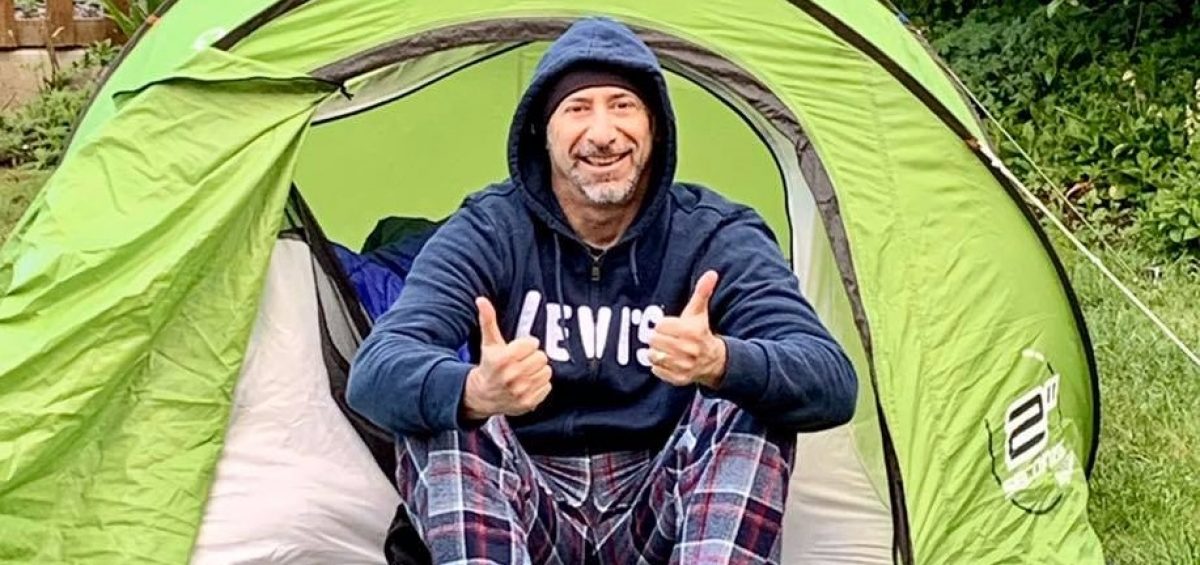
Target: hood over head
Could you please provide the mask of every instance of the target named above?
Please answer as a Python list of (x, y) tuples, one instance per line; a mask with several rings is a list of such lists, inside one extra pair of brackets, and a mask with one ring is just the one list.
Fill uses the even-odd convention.
[(535, 215), (557, 232), (577, 241), (578, 237), (570, 227), (551, 189), (550, 163), (546, 148), (544, 113), (551, 92), (564, 74), (583, 68), (595, 68), (629, 75), (632, 83), (642, 86), (638, 93), (652, 113), (655, 132), (648, 169), (650, 177), (642, 207), (630, 228), (622, 237), (622, 241), (634, 238), (665, 206), (668, 189), (673, 181), (676, 163), (676, 137), (675, 122), (662, 69), (654, 53), (626, 26), (608, 18), (587, 18), (577, 22), (552, 43), (538, 64), (531, 82), (518, 104), (509, 132), (508, 163), (511, 177)]

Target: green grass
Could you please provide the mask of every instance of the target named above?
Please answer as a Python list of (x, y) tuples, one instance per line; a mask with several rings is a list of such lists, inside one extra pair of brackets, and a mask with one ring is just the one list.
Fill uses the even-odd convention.
[[(1101, 372), (1103, 418), (1101, 446), (1093, 480), (1090, 517), (1105, 546), (1110, 564), (1200, 564), (1200, 372), (1080, 254), (1063, 245), (1058, 246), (1085, 312)], [(1200, 346), (1200, 266), (1183, 264), (1166, 265), (1152, 254), (1132, 248), (1115, 251), (1125, 263), (1139, 271), (1133, 275), (1121, 273), (1193, 349)], [(0, 172), (0, 240), (5, 237), (47, 174)]]
[[(1200, 564), (1200, 371), (1081, 254), (1058, 246), (1083, 307), (1101, 373), (1102, 423), (1100, 451), (1092, 480), (1090, 518), (1103, 543), (1110, 564)], [(1149, 253), (1133, 249), (1115, 251), (1137, 274), (1118, 273), (1193, 350), (1200, 348), (1200, 270), (1196, 263), (1171, 265)], [(1116, 264), (1112, 253), (1104, 260)]]
[(28, 206), (37, 190), (49, 173), (38, 171), (16, 171), (0, 169), (0, 242), (4, 241), (12, 228)]

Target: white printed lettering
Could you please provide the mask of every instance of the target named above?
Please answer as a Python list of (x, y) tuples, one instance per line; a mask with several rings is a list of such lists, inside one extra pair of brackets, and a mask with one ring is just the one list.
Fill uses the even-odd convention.
[[(653, 335), (654, 327), (665, 315), (663, 309), (655, 304), (647, 307), (640, 317), (641, 319), (638, 328), (638, 339), (643, 344), (648, 344)], [(636, 353), (636, 358), (641, 365), (648, 367), (651, 365), (649, 358), (649, 347), (644, 348), (639, 348)]]
[(563, 346), (563, 342), (571, 337), (568, 327), (564, 322), (572, 317), (572, 307), (549, 302), (546, 306), (546, 316), (545, 339), (543, 346), (547, 356), (552, 360), (562, 362), (570, 361), (569, 350)]
[(536, 290), (530, 290), (527, 293), (523, 302), (516, 333), (517, 338), (530, 336), (535, 319), (538, 311), (542, 296), (540, 292)]
[(612, 317), (612, 310), (608, 307), (599, 307), (594, 317), (590, 306), (579, 306), (577, 319), (579, 326), (580, 334), (586, 358), (590, 360), (602, 358), (605, 350)]
[(619, 326), (619, 333), (617, 349), (617, 360), (620, 365), (624, 366), (628, 364), (629, 360), (629, 347), (630, 309), (627, 307), (621, 307), (621, 318)]

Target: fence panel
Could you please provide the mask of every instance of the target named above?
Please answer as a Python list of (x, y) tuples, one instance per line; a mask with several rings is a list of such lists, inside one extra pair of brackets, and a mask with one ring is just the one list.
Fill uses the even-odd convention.
[[(18, 18), (14, 0), (0, 0), (0, 50), (20, 48), (70, 47), (83, 46), (105, 39), (110, 39), (118, 43), (125, 39), (113, 22), (102, 16), (89, 18), (76, 17), (73, 0), (46, 0), (45, 17), (27, 18)], [(120, 0), (116, 2), (123, 8), (128, 7), (128, 0)]]

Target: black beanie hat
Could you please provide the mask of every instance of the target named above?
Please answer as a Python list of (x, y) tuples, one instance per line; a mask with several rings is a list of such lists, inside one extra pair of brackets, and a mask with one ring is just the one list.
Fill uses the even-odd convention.
[(609, 66), (588, 66), (571, 68), (562, 73), (551, 87), (547, 89), (542, 114), (542, 125), (545, 126), (562, 101), (573, 93), (586, 88), (605, 86), (619, 87), (634, 93), (648, 107), (655, 107), (645, 96), (649, 90), (641, 85), (631, 71)]

